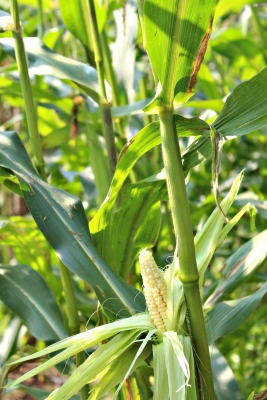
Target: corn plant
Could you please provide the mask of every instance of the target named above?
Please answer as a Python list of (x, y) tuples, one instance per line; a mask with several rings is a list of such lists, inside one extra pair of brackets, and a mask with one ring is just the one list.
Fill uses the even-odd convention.
[[(235, 147), (241, 137), (260, 130), (267, 124), (267, 69), (263, 65), (229, 93), (220, 92), (203, 60), (210, 40), (218, 41), (218, 31), (212, 39), (212, 22), (233, 9), (229, 1), (207, 0), (140, 0), (135, 4), (114, 0), (102, 5), (92, 0), (59, 1), (60, 17), (73, 36), (64, 43), (62, 30), (46, 32), (42, 0), (38, 2), (38, 37), (24, 37), (17, 0), (10, 0), (10, 11), (0, 11), (1, 45), (5, 57), (15, 58), (16, 63), (1, 69), (2, 84), (10, 88), (22, 99), (27, 123), (23, 121), (22, 132), (3, 130), (0, 134), (0, 173), (3, 186), (23, 197), (32, 217), (1, 219), (1, 236), (4, 249), (11, 247), (17, 264), (9, 263), (8, 253), (3, 250), (0, 280), (2, 302), (25, 322), (31, 335), (46, 346), (34, 354), (31, 348), (7, 353), (1, 376), (1, 385), (11, 388), (55, 365), (69, 376), (62, 385), (47, 395), (47, 399), (70, 399), (78, 393), (81, 399), (100, 399), (108, 393), (114, 398), (128, 399), (183, 400), (244, 399), (243, 395), (228, 364), (215, 345), (215, 341), (239, 328), (259, 305), (267, 290), (267, 281), (263, 276), (253, 292), (231, 298), (232, 293), (254, 275), (266, 258), (267, 231), (264, 226), (255, 233), (247, 233), (248, 239), (229, 255), (225, 274), (219, 280), (212, 273), (215, 251), (227, 243), (227, 236), (238, 227), (243, 216), (250, 214), (251, 230), (255, 231), (255, 213), (265, 207), (261, 201), (242, 201), (238, 194), (245, 173), (242, 165), (221, 195), (219, 188), (220, 164), (224, 149), (234, 138)], [(210, 165), (209, 181), (214, 189), (208, 213), (200, 206), (195, 214), (189, 190), (191, 178), (205, 179), (203, 165)], [(198, 79), (210, 98), (201, 102), (201, 107), (214, 110), (218, 115), (205, 118), (182, 116), (185, 106), (198, 109), (197, 101), (191, 100)], [(140, 81), (140, 96), (136, 103), (133, 96), (135, 52), (133, 38), (137, 40), (143, 65)], [(6, 383), (9, 372), (26, 361), (41, 358), (43, 362), (16, 380)], [(78, 190), (70, 186), (66, 178), (75, 165)], [(114, 25), (113, 14), (117, 25), (117, 38), (113, 46), (113, 62), (109, 44)], [(257, 10), (252, 5), (252, 12), (263, 40), (264, 36)], [(224, 92), (228, 87), (216, 55), (213, 60), (221, 74)], [(53, 161), (54, 149), (62, 148), (58, 163)], [(122, 66), (123, 51), (127, 57), (127, 74)], [(57, 39), (62, 41), (61, 54), (55, 50)], [(81, 169), (90, 164), (90, 179)], [(137, 127), (133, 138), (126, 135)], [(143, 39), (138, 39), (138, 22)], [(42, 134), (49, 124), (53, 130)], [(227, 380), (223, 379), (222, 370), (227, 371)], [(47, 118), (41, 111), (46, 108)]]

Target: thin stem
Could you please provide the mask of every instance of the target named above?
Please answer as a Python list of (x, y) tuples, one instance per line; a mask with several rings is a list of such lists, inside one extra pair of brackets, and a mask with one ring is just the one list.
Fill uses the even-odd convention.
[(116, 107), (120, 105), (119, 95), (119, 91), (117, 83), (116, 78), (112, 64), (111, 56), (110, 51), (108, 44), (106, 35), (103, 29), (100, 36), (101, 44), (103, 51), (103, 55), (105, 70), (107, 75), (108, 81), (110, 84), (112, 89), (113, 97), (113, 105)]
[(264, 49), (264, 57), (266, 62), (267, 60), (267, 51), (266, 53), (267, 45), (267, 35), (265, 30), (260, 20), (259, 16), (257, 12), (257, 7), (253, 5), (250, 5), (250, 7), (254, 21), (260, 37), (263, 49)]
[(42, 38), (44, 34), (44, 24), (43, 9), (42, 0), (38, 0), (38, 21), (39, 19), (38, 26), (38, 38)]
[(34, 162), (37, 170), (40, 176), (46, 181), (45, 169), (45, 165), (43, 157), (40, 137), (38, 132), (36, 111), (33, 99), (30, 80), (28, 72), (28, 68), (26, 58), (20, 23), (18, 5), (16, 0), (10, 0), (11, 13), (13, 20), (13, 28), (12, 33), (14, 40), (15, 53), (20, 77), (21, 85), (24, 101), (29, 133), (30, 140), (34, 155)]
[(104, 64), (101, 45), (96, 16), (94, 4), (94, 0), (88, 0), (89, 4), (89, 15), (91, 26), (91, 31), (94, 45), (94, 49), (95, 59), (97, 69), (101, 95), (104, 101), (100, 105), (102, 115), (103, 125), (103, 129), (106, 142), (108, 156), (110, 176), (111, 180), (113, 177), (117, 162), (117, 157), (116, 152), (115, 141), (111, 111), (111, 107), (109, 102), (107, 96), (105, 85), (104, 74)]
[[(13, 30), (12, 32), (15, 44), (15, 53), (19, 71), (24, 102), (31, 144), (33, 150), (36, 169), (43, 180), (46, 181), (45, 166), (43, 157), (40, 137), (38, 132), (36, 108), (33, 99), (26, 58), (20, 23), (18, 5), (16, 0), (10, 0), (11, 13), (13, 20)], [(80, 327), (79, 317), (71, 280), (70, 273), (63, 263), (59, 259), (60, 270), (63, 288), (65, 293), (66, 303), (70, 329), (73, 334), (79, 333)], [(81, 400), (86, 400), (88, 397), (88, 389), (85, 387), (81, 389), (80, 394)], [(77, 366), (81, 365), (83, 362), (83, 353), (77, 355)]]
[(165, 167), (168, 191), (172, 214), (176, 239), (178, 245), (179, 263), (179, 278), (183, 284), (185, 298), (189, 316), (193, 345), (195, 349), (197, 357), (196, 361), (199, 373), (199, 380), (201, 384), (200, 390), (201, 398), (207, 400), (212, 400), (215, 398), (211, 366), (206, 332), (201, 299), (199, 288), (199, 275), (196, 262), (193, 232), (183, 170), (179, 144), (172, 109), (167, 109), (160, 112), (160, 124), (162, 144), (163, 159)]
[[(62, 283), (65, 296), (68, 320), (68, 324), (72, 335), (78, 334), (80, 331), (80, 322), (79, 317), (76, 300), (71, 280), (71, 276), (70, 272), (64, 264), (58, 258), (61, 278)], [(81, 400), (87, 400), (89, 390), (86, 384), (79, 392)], [(84, 361), (84, 356), (82, 352), (76, 354), (76, 365), (77, 369), (80, 365), (82, 365)]]

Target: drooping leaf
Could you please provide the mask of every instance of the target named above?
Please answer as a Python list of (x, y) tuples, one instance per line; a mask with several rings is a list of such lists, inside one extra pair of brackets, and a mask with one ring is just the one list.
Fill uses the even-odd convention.
[(267, 123), (267, 100), (266, 96), (267, 88), (267, 66), (262, 71), (249, 80), (238, 85), (227, 99), (223, 108), (217, 119), (212, 123), (212, 127), (225, 136), (241, 136), (265, 126)]
[(208, 314), (207, 327), (207, 333), (209, 344), (211, 344), (219, 338), (226, 335), (230, 333), (236, 329), (245, 322), (247, 318), (251, 315), (256, 308), (267, 291), (267, 281), (258, 291), (251, 295), (237, 300), (227, 301), (220, 303), (216, 304)]
[[(105, 374), (100, 381), (94, 388), (89, 398), (91, 400), (96, 400), (106, 393), (118, 384), (122, 382), (136, 355), (140, 347), (140, 343), (136, 343), (124, 351), (123, 356), (118, 358), (115, 363), (110, 366), (108, 373)], [(138, 365), (148, 357), (151, 352), (151, 344), (149, 343), (135, 362), (133, 367), (132, 372), (138, 367)]]
[(244, 400), (243, 395), (235, 379), (234, 375), (225, 358), (219, 351), (217, 347), (214, 344), (210, 349), (211, 359), (211, 363), (213, 374), (214, 384), (216, 395), (216, 400), (228, 400), (232, 398), (236, 400)]
[(226, 267), (223, 278), (224, 280), (216, 289), (206, 302), (206, 306), (210, 306), (216, 304), (221, 298), (232, 293), (235, 289), (241, 285), (251, 276), (267, 257), (267, 248), (266, 244), (267, 238), (267, 230), (265, 230), (254, 237), (239, 248), (227, 261)]
[[(217, 247), (220, 236), (225, 219), (220, 210), (216, 206), (216, 208), (210, 216), (200, 231), (196, 234), (195, 239), (196, 256), (198, 269), (200, 274), (200, 278), (203, 279), (204, 274), (207, 267)], [(221, 207), (226, 215), (235, 198), (239, 189), (243, 176), (243, 170), (236, 178), (229, 192), (223, 201), (222, 200)]]
[[(98, 76), (96, 70), (88, 65), (82, 63), (55, 53), (47, 47), (37, 38), (25, 38), (24, 40), (25, 50), (27, 54), (29, 62), (30, 70), (37, 75), (48, 75), (62, 79), (67, 79), (73, 81), (80, 87), (94, 100), (98, 103), (105, 100), (99, 95), (100, 91), (98, 81)], [(14, 57), (14, 39), (2, 38), (0, 40), (0, 46), (12, 56)], [(109, 89), (108, 84), (106, 89)]]
[(63, 324), (63, 318), (50, 290), (39, 274), (27, 265), (7, 266), (0, 266), (0, 298), (12, 311), (25, 321), (32, 335), (41, 340), (46, 341), (54, 341), (65, 338), (67, 334)]
[(210, 34), (216, 4), (218, 0), (209, 0), (204, 2), (200, 0), (189, 2), (185, 0), (172, 0), (167, 2), (164, 0), (146, 0), (141, 10), (141, 14), (144, 19), (144, 34), (146, 42), (146, 47), (152, 67), (159, 82), (156, 95), (153, 101), (146, 107), (145, 111), (152, 113), (157, 113), (162, 106), (171, 106), (173, 101), (173, 93), (175, 106), (186, 101), (192, 95), (195, 84), (198, 71), (203, 60)]
[(142, 311), (145, 307), (143, 294), (136, 296), (139, 292), (116, 275), (104, 261), (96, 250), (91, 239), (85, 214), (81, 201), (73, 196), (42, 181), (36, 173), (31, 164), (27, 154), (19, 138), (15, 132), (1, 132), (0, 137), (0, 162), (1, 166), (11, 169), (19, 179), (24, 198), (39, 228), (65, 265), (77, 275), (93, 287), (100, 301), (106, 310), (117, 315), (128, 316), (136, 311)]

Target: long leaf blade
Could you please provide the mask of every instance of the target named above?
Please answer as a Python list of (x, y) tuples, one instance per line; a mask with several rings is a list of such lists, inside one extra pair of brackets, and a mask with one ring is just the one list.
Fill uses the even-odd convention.
[(45, 282), (38, 273), (27, 265), (7, 266), (0, 266), (0, 298), (5, 304), (21, 318), (25, 321), (31, 333), (38, 339), (46, 341), (55, 341), (66, 337), (67, 333), (64, 327), (62, 316), (53, 296)]
[(92, 243), (84, 210), (80, 200), (62, 190), (53, 187), (40, 179), (33, 168), (26, 152), (19, 138), (15, 132), (1, 132), (0, 137), (0, 164), (14, 172), (20, 181), (25, 200), (38, 226), (48, 241), (55, 250), (62, 261), (69, 269), (93, 287), (99, 299), (106, 311), (110, 310), (115, 315), (128, 316), (135, 312), (144, 310), (145, 304), (143, 295), (116, 275), (102, 259)]

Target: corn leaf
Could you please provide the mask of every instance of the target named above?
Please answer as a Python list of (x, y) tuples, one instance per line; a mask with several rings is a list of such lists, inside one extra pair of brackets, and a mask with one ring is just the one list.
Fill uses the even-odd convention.
[[(91, 330), (69, 337), (49, 346), (38, 352), (29, 356), (23, 357), (13, 363), (23, 362), (41, 357), (63, 349), (70, 348), (70, 354), (74, 354), (93, 346), (123, 331), (137, 330), (141, 331), (154, 330), (155, 328), (150, 318), (146, 312), (141, 314), (137, 314), (129, 318), (118, 320), (109, 324), (100, 326)], [(62, 356), (58, 353), (52, 360), (48, 360), (49, 364), (56, 356), (57, 359)]]
[[(105, 243), (104, 232), (110, 220), (114, 205), (120, 190), (126, 178), (137, 161), (141, 156), (154, 147), (160, 144), (159, 122), (153, 122), (144, 128), (128, 143), (125, 146), (121, 152), (114, 176), (112, 181), (110, 190), (107, 198), (90, 223), (90, 230), (94, 238), (95, 243), (99, 252), (104, 256), (105, 252)], [(193, 135), (209, 134), (209, 125), (197, 118), (187, 119), (177, 115), (175, 119), (178, 137), (185, 137)], [(193, 156), (190, 154), (189, 158)]]
[(169, 388), (170, 400), (184, 400), (186, 391), (186, 386), (190, 378), (190, 371), (188, 361), (185, 356), (183, 346), (183, 341), (191, 339), (180, 336), (179, 337), (175, 331), (168, 331), (164, 332), (163, 339), (163, 344), (165, 356), (165, 362), (167, 371)]
[[(202, 229), (196, 234), (195, 238), (195, 242), (197, 265), (199, 270), (200, 276), (203, 278), (205, 270), (209, 263), (217, 247), (223, 225), (225, 221), (224, 217), (221, 212), (218, 208), (216, 208), (206, 222)], [(239, 189), (243, 176), (243, 170), (236, 178), (228, 194), (225, 198), (221, 203), (221, 207), (225, 214), (227, 213), (235, 198)]]
[(148, 357), (151, 352), (151, 346), (149, 343), (138, 357), (136, 361), (134, 360), (138, 351), (140, 347), (140, 343), (135, 343), (124, 351), (122, 356), (117, 359), (110, 367), (107, 374), (104, 375), (100, 381), (94, 388), (88, 400), (97, 400), (106, 393), (118, 384), (123, 381), (127, 373), (133, 362), (135, 362), (130, 372), (133, 372), (139, 365), (142, 362)]
[(258, 291), (251, 295), (237, 300), (228, 301), (216, 304), (212, 310), (207, 314), (208, 319), (207, 326), (207, 333), (209, 344), (211, 344), (219, 338), (228, 334), (236, 329), (245, 322), (247, 318), (251, 315), (256, 308), (267, 291), (267, 281)]
[[(61, 79), (73, 81), (80, 87), (94, 100), (98, 103), (105, 100), (99, 95), (100, 91), (98, 82), (98, 78), (96, 70), (88, 65), (82, 63), (55, 53), (47, 47), (37, 38), (25, 38), (24, 41), (25, 48), (28, 58), (30, 69), (34, 74), (41, 75), (49, 75)], [(14, 43), (13, 39), (5, 38), (0, 38), (0, 46), (13, 57), (15, 57), (14, 52)], [(108, 85), (106, 88), (110, 90)]]
[(267, 124), (267, 100), (266, 96), (267, 88), (267, 66), (262, 71), (249, 80), (240, 84), (234, 89), (233, 93), (229, 95), (222, 110), (217, 119), (213, 122), (212, 127), (225, 136), (241, 136), (258, 129)]
[(154, 346), (153, 347), (153, 353), (154, 375), (154, 395), (153, 399), (156, 400), (168, 399), (169, 397), (169, 393), (168, 378), (166, 366), (165, 361), (165, 349), (163, 343), (163, 342), (162, 342)]
[(234, 375), (225, 358), (219, 351), (215, 345), (210, 346), (211, 362), (213, 374), (214, 384), (216, 395), (216, 400), (228, 400), (232, 398), (236, 400), (244, 400), (243, 395), (235, 379)]
[(134, 358), (129, 368), (125, 374), (122, 381), (118, 387), (115, 393), (114, 397), (116, 398), (117, 395), (128, 375), (129, 376), (131, 374), (135, 364), (140, 356), (142, 355), (142, 353), (149, 343), (152, 338), (155, 334), (157, 330), (155, 329), (148, 331), (145, 338), (141, 340), (143, 341), (142, 342), (136, 353)]
[(227, 261), (227, 262), (223, 277), (224, 281), (220, 284), (206, 302), (205, 304), (207, 307), (212, 306), (225, 296), (231, 294), (234, 290), (245, 282), (257, 269), (267, 257), (267, 248), (266, 244), (267, 240), (267, 230), (265, 230), (252, 239), (248, 241), (237, 250)]
[(66, 337), (67, 333), (64, 327), (63, 319), (58, 306), (46, 283), (36, 271), (26, 265), (7, 266), (1, 265), (0, 270), (0, 299), (15, 313), (26, 322), (32, 335), (41, 340), (46, 341), (55, 341)]
[[(120, 209), (112, 214), (110, 222), (104, 232), (104, 247), (102, 247), (103, 257), (108, 260), (114, 269), (122, 276), (126, 278), (133, 261), (139, 251), (146, 247), (151, 247), (156, 242), (159, 232), (161, 219), (160, 208), (161, 193), (165, 188), (165, 180), (159, 180), (152, 182), (142, 182), (135, 184), (130, 184), (126, 185), (123, 196), (123, 200)], [(94, 238), (98, 244), (97, 233)]]
[(194, 93), (193, 91), (196, 81), (197, 74), (203, 60), (209, 38), (217, 0), (208, 0), (204, 2), (200, 0), (189, 2), (185, 0), (172, 0), (167, 2), (164, 0), (146, 0), (140, 12), (144, 21), (143, 25), (145, 40), (145, 44), (152, 67), (159, 82), (155, 98), (144, 110), (153, 113), (157, 113), (160, 108), (164, 105), (172, 106), (173, 98), (175, 106), (186, 101)]
[(0, 165), (13, 171), (19, 179), (25, 200), (39, 228), (50, 244), (54, 248), (62, 262), (73, 272), (93, 287), (101, 303), (110, 316), (128, 316), (135, 312), (144, 310), (145, 306), (143, 294), (136, 296), (139, 292), (116, 275), (98, 254), (92, 242), (85, 213), (81, 201), (73, 196), (42, 181), (36, 173), (20, 140), (15, 132), (0, 133)]
[(123, 353), (132, 345), (140, 334), (139, 330), (136, 331), (124, 332), (116, 336), (109, 342), (101, 346), (92, 354), (87, 359), (82, 365), (78, 367), (63, 385), (58, 389), (51, 393), (48, 399), (59, 400), (63, 399), (66, 400), (70, 398), (85, 385), (98, 379), (100, 379), (107, 374), (110, 368), (112, 368), (113, 364), (118, 362), (119, 357), (123, 357)]
[[(85, 47), (89, 45), (88, 41), (88, 37), (86, 31), (86, 25), (90, 30), (89, 23), (89, 13), (86, 4), (85, 0), (73, 0), (68, 3), (62, 0), (59, 1), (60, 14), (64, 23), (66, 27), (74, 36), (78, 38)], [(87, 13), (82, 12), (86, 9)]]

